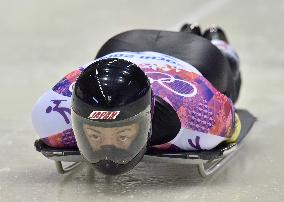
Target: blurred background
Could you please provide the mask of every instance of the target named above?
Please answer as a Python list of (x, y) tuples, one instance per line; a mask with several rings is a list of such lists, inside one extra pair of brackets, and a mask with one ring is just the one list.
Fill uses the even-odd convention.
[[(284, 81), (284, 30), (283, 26), (284, 12), (284, 0), (269, 1), (197, 0), (180, 0), (172, 1), (160, 0), (152, 1), (122, 0), (50, 1), (36, 0), (14, 1), (0, 1), (0, 67), (1, 73), (0, 84), (1, 88), (0, 113), (0, 202), (11, 201), (123, 201), (238, 201), (284, 201), (284, 176), (283, 172), (284, 138), (284, 95), (283, 91)], [(205, 179), (199, 177), (195, 166), (162, 162), (142, 162), (132, 171), (110, 181), (103, 176), (94, 172), (86, 165), (82, 165), (68, 175), (57, 175), (54, 164), (35, 151), (33, 144), (37, 136), (31, 124), (31, 110), (38, 97), (49, 89), (67, 73), (80, 65), (88, 62), (94, 58), (101, 45), (114, 35), (127, 30), (140, 28), (178, 31), (184, 22), (198, 22), (204, 31), (210, 24), (217, 24), (224, 28), (230, 42), (240, 55), (243, 84), (237, 107), (247, 109), (257, 117), (258, 121), (247, 138), (244, 146), (229, 163), (213, 176)]]

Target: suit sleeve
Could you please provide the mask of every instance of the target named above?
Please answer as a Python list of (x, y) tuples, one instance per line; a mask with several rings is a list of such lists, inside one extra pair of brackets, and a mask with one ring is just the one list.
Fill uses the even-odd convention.
[(76, 80), (80, 74), (83, 70), (83, 67), (78, 69), (68, 74), (62, 79), (50, 90), (44, 93), (37, 101), (33, 107), (32, 112), (32, 122), (35, 129), (40, 138), (48, 145), (52, 147), (61, 148), (71, 148), (76, 147), (76, 143), (72, 128), (71, 121), (71, 98), (72, 94), (73, 86)]

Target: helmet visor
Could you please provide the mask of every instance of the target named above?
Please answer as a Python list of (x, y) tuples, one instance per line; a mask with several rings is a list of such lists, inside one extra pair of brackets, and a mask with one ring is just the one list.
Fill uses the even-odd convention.
[(92, 163), (96, 163), (102, 160), (110, 160), (116, 163), (125, 164), (132, 160), (142, 149), (147, 143), (149, 134), (151, 129), (151, 120), (150, 107), (147, 107), (145, 110), (134, 116), (128, 119), (121, 120), (117, 121), (100, 121), (87, 119), (80, 116), (73, 111), (72, 112), (72, 120), (73, 128), (79, 149), (81, 153), (88, 161)]

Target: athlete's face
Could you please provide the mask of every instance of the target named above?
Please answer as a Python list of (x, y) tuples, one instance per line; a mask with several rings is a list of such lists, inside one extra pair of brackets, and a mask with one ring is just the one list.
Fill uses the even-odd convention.
[(89, 142), (91, 146), (93, 151), (96, 151), (100, 150), (102, 146), (108, 145), (112, 145), (116, 147), (116, 148), (123, 149), (127, 150), (131, 144), (138, 134), (139, 126), (136, 122), (132, 124), (120, 127), (113, 127), (111, 128), (97, 127), (86, 124), (83, 124), (83, 129)]

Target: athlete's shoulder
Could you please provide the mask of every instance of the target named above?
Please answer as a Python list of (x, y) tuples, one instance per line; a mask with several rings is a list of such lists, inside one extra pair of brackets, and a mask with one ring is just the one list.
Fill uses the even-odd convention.
[(84, 69), (84, 67), (81, 67), (69, 73), (65, 76), (57, 83), (56, 82), (55, 86), (51, 89), (55, 92), (64, 96), (66, 96), (71, 97), (73, 88), (75, 83), (75, 82), (81, 73)]
[(32, 120), (34, 127), (41, 138), (44, 138), (52, 135), (57, 134), (63, 131), (71, 128), (70, 116), (71, 112), (70, 108), (71, 104), (71, 98), (74, 84), (76, 80), (83, 70), (82, 67), (71, 72), (65, 76), (49, 90), (44, 93), (36, 102), (33, 107), (32, 112)]

